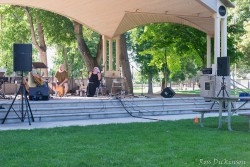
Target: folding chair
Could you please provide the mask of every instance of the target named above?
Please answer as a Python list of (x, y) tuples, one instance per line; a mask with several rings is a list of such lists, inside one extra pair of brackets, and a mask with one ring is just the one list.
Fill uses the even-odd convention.
[(111, 93), (112, 95), (117, 94), (118, 91), (120, 91), (120, 95), (122, 91), (124, 86), (123, 83), (122, 79), (113, 79), (112, 82)]

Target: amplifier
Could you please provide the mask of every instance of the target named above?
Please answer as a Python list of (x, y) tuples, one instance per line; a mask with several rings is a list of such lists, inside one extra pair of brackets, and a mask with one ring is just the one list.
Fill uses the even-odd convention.
[(203, 74), (212, 74), (212, 68), (204, 68), (202, 71)]
[(0, 77), (0, 82), (8, 82), (8, 77)]
[(29, 100), (49, 100), (49, 88), (47, 87), (30, 87), (29, 90)]

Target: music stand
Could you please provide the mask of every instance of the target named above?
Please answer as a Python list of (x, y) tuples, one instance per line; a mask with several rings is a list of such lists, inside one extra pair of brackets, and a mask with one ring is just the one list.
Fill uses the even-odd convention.
[[(32, 112), (29, 102), (28, 98), (27, 97), (27, 93), (23, 80), (23, 70), (21, 73), (21, 83), (19, 88), (6, 114), (2, 122), (3, 125), (11, 109), (13, 109), (13, 110), (21, 121), (22, 122), (24, 122), (24, 120), (26, 116), (27, 113), (29, 124), (30, 126), (31, 124), (30, 117), (30, 115), (32, 120), (34, 123), (34, 118)], [(21, 94), (21, 117), (13, 107), (13, 105), (16, 99), (18, 94)], [(26, 107), (25, 113), (24, 110), (24, 102)]]
[(32, 64), (34, 69), (35, 68), (40, 68), (38, 69), (45, 68), (49, 68), (42, 62), (33, 62)]
[(42, 62), (33, 62), (32, 64), (33, 68), (38, 69), (40, 69), (40, 73), (41, 73), (41, 69), (45, 68), (49, 68)]

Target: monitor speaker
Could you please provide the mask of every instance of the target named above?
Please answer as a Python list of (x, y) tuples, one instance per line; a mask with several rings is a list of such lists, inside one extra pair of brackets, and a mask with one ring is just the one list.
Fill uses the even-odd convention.
[(29, 100), (49, 100), (49, 88), (47, 87), (41, 86), (43, 87), (30, 87), (29, 90)]
[(170, 87), (166, 87), (161, 93), (161, 97), (162, 96), (165, 98), (172, 98), (175, 94), (174, 90)]
[(14, 71), (32, 71), (32, 44), (14, 44), (13, 47), (13, 52), (14, 57), (13, 59)]
[(230, 68), (229, 57), (218, 57), (217, 60), (217, 76), (229, 76), (230, 70)]

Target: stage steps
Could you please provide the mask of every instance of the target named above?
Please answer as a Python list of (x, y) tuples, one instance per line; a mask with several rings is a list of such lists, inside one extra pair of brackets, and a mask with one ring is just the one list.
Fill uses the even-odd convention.
[[(68, 97), (64, 97), (66, 98), (47, 100), (49, 101), (30, 101), (30, 104), (35, 121), (40, 121), (44, 122), (53, 121), (76, 120), (95, 119), (111, 118), (130, 117), (130, 115), (143, 117), (148, 116), (180, 114), (191, 114), (193, 109), (200, 109), (209, 108), (212, 104), (212, 102), (207, 102), (201, 97), (168, 98), (121, 98), (117, 97), (109, 98), (83, 98), (73, 99)], [(12, 101), (12, 100), (5, 101), (0, 101), (0, 104), (6, 109), (0, 109), (0, 121), (2, 121), (6, 114)], [(5, 122), (6, 123), (15, 123), (20, 121), (12, 108)], [(16, 100), (13, 106), (16, 112), (21, 113), (21, 105), (20, 100)], [(214, 108), (218, 108), (218, 104), (215, 104)], [(25, 118), (25, 122), (29, 120), (27, 116)]]

